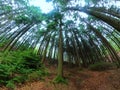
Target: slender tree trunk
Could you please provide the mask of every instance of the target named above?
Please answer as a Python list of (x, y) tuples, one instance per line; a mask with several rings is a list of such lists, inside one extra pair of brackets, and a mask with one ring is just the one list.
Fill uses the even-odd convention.
[(116, 11), (118, 10), (108, 9), (108, 10), (104, 7), (91, 7), (87, 9), (92, 9), (92, 10), (101, 12), (102, 13), (106, 13), (114, 16), (118, 18), (120, 18), (120, 13), (118, 12)]
[(65, 9), (68, 10), (78, 11), (85, 12), (85, 13), (93, 16), (99, 19), (104, 21), (105, 22), (110, 25), (118, 31), (120, 32), (120, 20), (113, 17), (107, 15), (98, 11), (95, 11), (91, 9), (84, 8), (74, 7), (72, 7), (70, 8)]
[(51, 33), (49, 38), (48, 36), (48, 40), (46, 44), (44, 52), (42, 58), (41, 62), (44, 63), (46, 56), (47, 50), (49, 43), (51, 35)]
[[(4, 48), (3, 50), (6, 50), (6, 49), (10, 50), (17, 41), (23, 34), (26, 33), (34, 24), (29, 24), (15, 35), (13, 38), (12, 38)], [(12, 43), (15, 40), (15, 42), (14, 43)], [(11, 43), (12, 43), (12, 46)], [(17, 39), (16, 38), (17, 38)], [(15, 39), (16, 39), (16, 40)]]
[(118, 66), (120, 66), (120, 59), (115, 50), (114, 49), (106, 39), (102, 36), (100, 32), (89, 24), (89, 25), (92, 31), (93, 30), (94, 31), (96, 35), (100, 38), (105, 45), (110, 51), (114, 58), (118, 63)]
[(60, 21), (60, 26), (59, 37), (59, 41), (58, 54), (58, 76), (63, 77), (63, 37), (62, 32), (61, 19)]

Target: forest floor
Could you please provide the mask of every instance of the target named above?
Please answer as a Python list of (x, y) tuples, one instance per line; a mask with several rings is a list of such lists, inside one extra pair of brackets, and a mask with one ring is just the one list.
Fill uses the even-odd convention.
[[(45, 77), (45, 80), (30, 82), (26, 83), (23, 85), (16, 87), (16, 89), (14, 90), (120, 90), (120, 69), (111, 70), (103, 71), (92, 71), (85, 69), (81, 70), (77, 68), (73, 67), (75, 68), (68, 68), (64, 67), (64, 76), (68, 79), (68, 83), (67, 85), (65, 84), (56, 84), (52, 83), (53, 78), (56, 76), (56, 68), (52, 66), (49, 66), (49, 71), (50, 75)], [(8, 90), (5, 88), (0, 88), (0, 90)]]

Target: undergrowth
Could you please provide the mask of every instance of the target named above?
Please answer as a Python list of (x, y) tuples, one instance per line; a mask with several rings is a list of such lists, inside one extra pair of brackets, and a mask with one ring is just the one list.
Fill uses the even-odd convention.
[(60, 76), (56, 76), (53, 80), (53, 83), (59, 83), (68, 84), (68, 80), (65, 78)]
[(17, 51), (1, 52), (0, 55), (0, 86), (4, 86), (8, 87), (8, 88), (13, 90), (14, 89), (16, 85), (21, 83), (22, 84), (28, 81), (39, 80), (43, 79), (43, 76), (45, 76), (49, 73), (48, 72), (44, 66), (42, 65), (40, 60), (41, 60), (39, 56), (35, 55), (31, 50), (27, 50), (25, 51)]
[(101, 71), (108, 70), (114, 67), (115, 65), (112, 63), (105, 62), (101, 61), (102, 62), (97, 62), (93, 64), (92, 63), (89, 67), (90, 70), (97, 71)]

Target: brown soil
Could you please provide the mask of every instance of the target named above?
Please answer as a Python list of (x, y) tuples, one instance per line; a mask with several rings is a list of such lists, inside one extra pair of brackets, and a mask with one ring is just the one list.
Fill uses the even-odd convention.
[[(52, 83), (52, 79), (56, 76), (56, 72), (55, 67), (49, 67), (50, 75), (46, 77), (44, 81), (40, 80), (42, 81), (36, 81), (27, 83), (23, 85), (16, 87), (16, 89), (14, 90), (120, 90), (120, 69), (113, 70), (101, 71), (102, 72), (94, 71), (87, 70), (85, 69), (81, 70), (74, 68), (64, 68), (64, 74), (68, 80), (68, 85), (64, 84), (56, 84)], [(5, 88), (0, 88), (0, 90), (8, 90)]]

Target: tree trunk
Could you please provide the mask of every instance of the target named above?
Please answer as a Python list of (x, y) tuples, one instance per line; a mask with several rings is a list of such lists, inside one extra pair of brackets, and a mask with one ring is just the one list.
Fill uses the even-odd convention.
[(61, 19), (60, 22), (60, 26), (59, 37), (59, 41), (58, 54), (58, 75), (59, 77), (63, 77), (63, 37), (62, 32)]
[(45, 48), (42, 58), (41, 62), (44, 63), (46, 56), (47, 50), (49, 43), (51, 35), (50, 33), (50, 38), (49, 36), (45, 47)]
[(110, 44), (101, 34), (97, 29), (93, 27), (89, 24), (88, 24), (92, 31), (93, 30), (94, 31), (96, 35), (100, 38), (105, 45), (110, 51), (114, 58), (118, 63), (118, 68), (120, 65), (120, 61), (119, 57), (114, 49)]
[(84, 8), (74, 7), (69, 7), (71, 8), (66, 8), (66, 10), (80, 11), (93, 16), (99, 19), (104, 21), (105, 22), (110, 25), (118, 31), (120, 32), (120, 20), (113, 17), (107, 15), (98, 11), (95, 11), (91, 9)]

